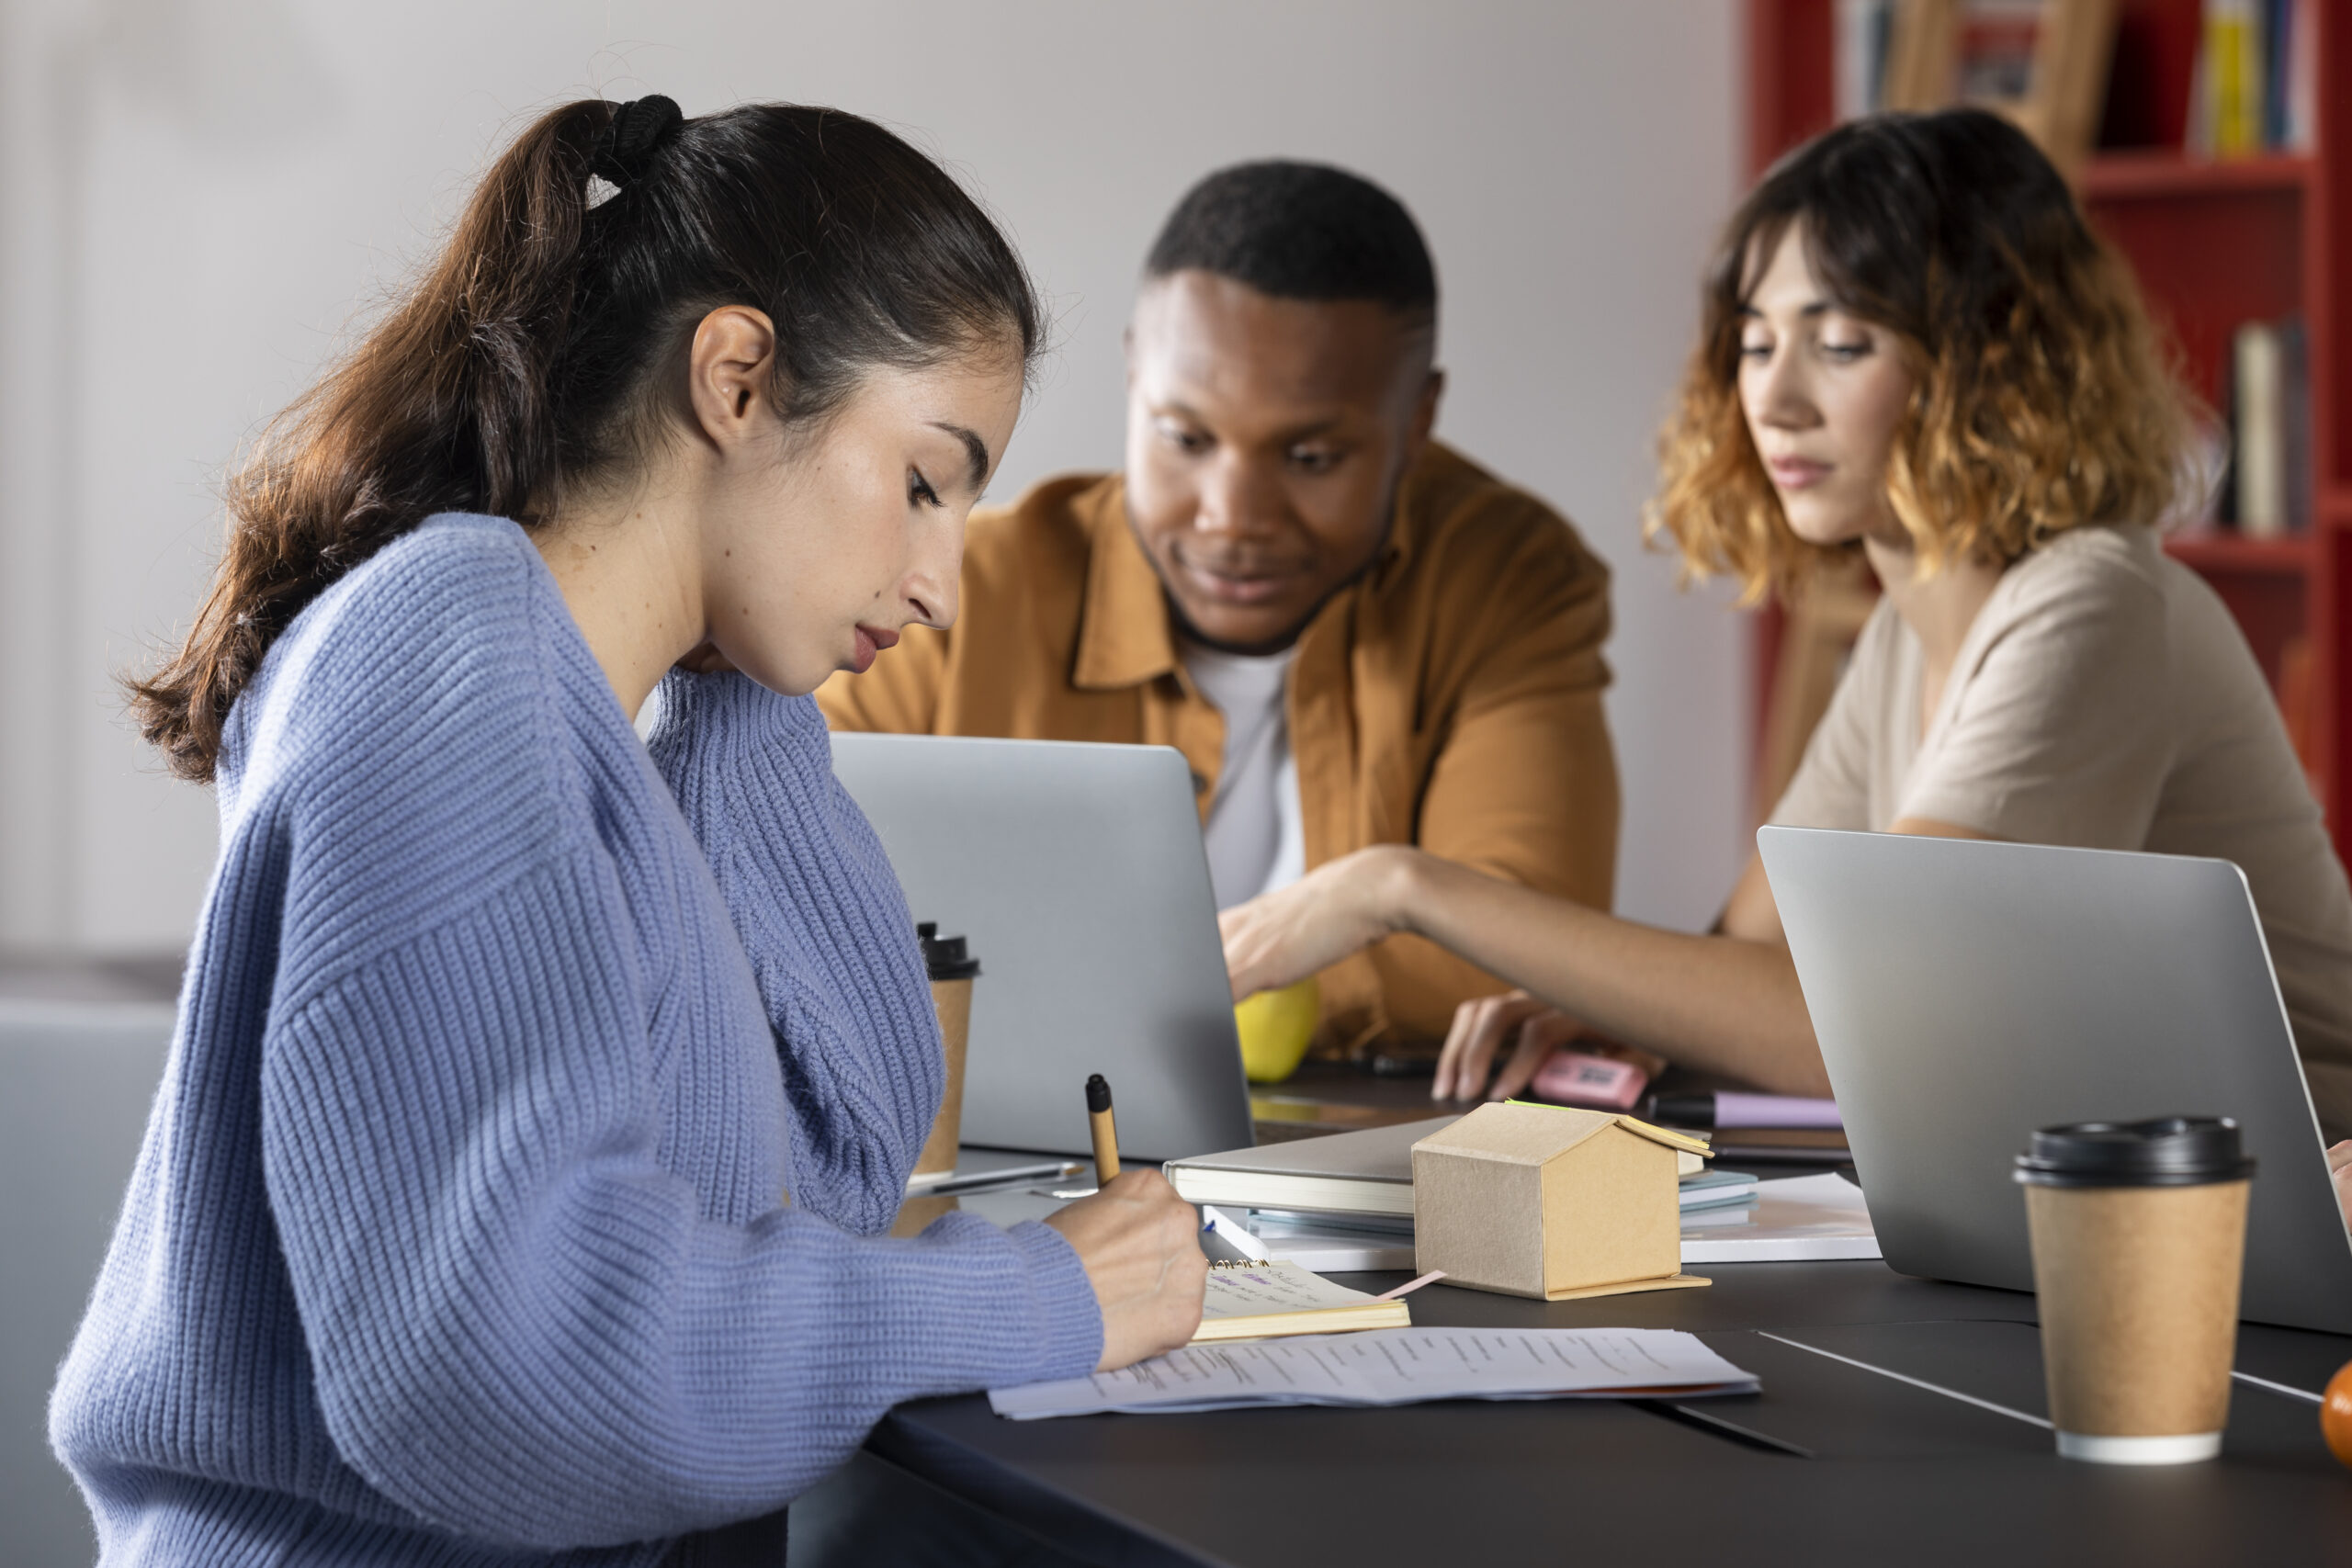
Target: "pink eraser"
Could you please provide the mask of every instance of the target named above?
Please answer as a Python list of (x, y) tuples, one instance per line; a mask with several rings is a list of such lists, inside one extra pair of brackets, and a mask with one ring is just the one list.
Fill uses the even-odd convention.
[(1530, 1085), (1536, 1094), (1548, 1100), (1621, 1111), (1632, 1109), (1648, 1082), (1648, 1075), (1633, 1064), (1619, 1059), (1561, 1048), (1555, 1051), (1539, 1069)]

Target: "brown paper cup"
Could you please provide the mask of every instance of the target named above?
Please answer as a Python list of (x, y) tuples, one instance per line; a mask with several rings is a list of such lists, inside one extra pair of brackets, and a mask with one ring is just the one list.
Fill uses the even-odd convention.
[(2025, 1187), (2051, 1413), (2062, 1456), (2111, 1463), (2174, 1463), (2217, 1456), (2227, 1418), (2250, 1181), (2240, 1179), (2199, 1185), (2110, 1187)]
[(973, 980), (967, 978), (931, 981), (931, 987), (941, 1028), (946, 1067), (946, 1085), (941, 1109), (912, 1170), (913, 1178), (942, 1178), (955, 1171), (958, 1153), (967, 1043)]

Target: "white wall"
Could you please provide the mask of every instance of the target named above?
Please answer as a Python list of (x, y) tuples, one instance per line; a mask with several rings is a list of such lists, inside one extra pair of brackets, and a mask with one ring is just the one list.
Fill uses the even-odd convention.
[(1745, 628), (1717, 596), (1682, 595), (1636, 532), (1656, 423), (1691, 331), (1702, 253), (1735, 190), (1736, 42), (1733, 0), (1196, 0), (1183, 6), (963, 0), (817, 5), (797, 0), (583, 5), (560, 0), (420, 0), (368, 7), (334, 0), (0, 0), (0, 944), (114, 953), (185, 942), (216, 844), (209, 794), (164, 778), (121, 718), (111, 680), (186, 624), (218, 533), (211, 487), (235, 446), (308, 379), (353, 311), (424, 250), (489, 150), (534, 109), (579, 93), (668, 92), (694, 114), (749, 97), (833, 102), (891, 121), (953, 162), (1006, 221), (1060, 311), (1060, 348), (1008, 457), (998, 497), (1057, 468), (1114, 465), (1121, 444), (1119, 335), (1142, 250), (1186, 184), (1222, 162), (1282, 153), (1341, 162), (1397, 190), (1426, 227), (1439, 261), (1450, 394), (1440, 434), (1567, 510), (1617, 570), (1614, 719), (1628, 792), (1620, 902), (1632, 913), (1689, 926), (1710, 919), (1744, 853)]

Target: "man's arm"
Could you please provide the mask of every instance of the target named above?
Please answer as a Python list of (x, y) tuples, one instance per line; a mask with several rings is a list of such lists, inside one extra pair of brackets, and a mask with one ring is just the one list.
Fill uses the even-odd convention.
[[(1612, 900), (1620, 808), (1619, 781), (1602, 703), (1609, 674), (1600, 650), (1610, 628), (1607, 570), (1587, 553), (1564, 523), (1545, 513), (1540, 524), (1520, 525), (1509, 550), (1480, 551), (1465, 574), (1479, 579), (1477, 594), (1457, 593), (1438, 635), (1462, 648), (1463, 674), (1453, 689), (1446, 731), (1418, 814), (1417, 845), (1430, 854), (1605, 912)], [(1496, 976), (1428, 942), (1409, 937), (1385, 942), (1374, 953), (1388, 1017), (1400, 1033), (1444, 1039), (1459, 1003), (1507, 988)]]

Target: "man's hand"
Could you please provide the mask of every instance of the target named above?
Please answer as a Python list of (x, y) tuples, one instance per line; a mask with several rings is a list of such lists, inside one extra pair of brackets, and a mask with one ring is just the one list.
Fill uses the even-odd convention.
[(1363, 850), (1325, 864), (1289, 886), (1224, 911), (1219, 919), (1233, 997), (1238, 1001), (1261, 990), (1277, 989), (1302, 980), (1395, 932), (1401, 923), (1395, 907), (1419, 852), (1404, 846), (1382, 845)]
[(2352, 1139), (2336, 1143), (2325, 1151), (2340, 1210), (2345, 1215), (2348, 1224), (2352, 1224)]
[(1069, 1241), (1084, 1267), (1102, 1313), (1104, 1337), (1098, 1371), (1111, 1371), (1183, 1346), (1200, 1326), (1208, 1264), (1198, 1242), (1198, 1214), (1157, 1171), (1138, 1168), (1125, 1171), (1092, 1196), (1069, 1204), (1045, 1220)]

